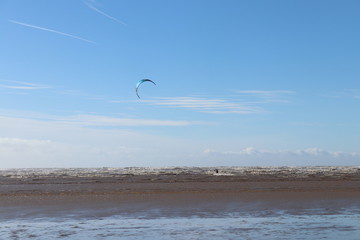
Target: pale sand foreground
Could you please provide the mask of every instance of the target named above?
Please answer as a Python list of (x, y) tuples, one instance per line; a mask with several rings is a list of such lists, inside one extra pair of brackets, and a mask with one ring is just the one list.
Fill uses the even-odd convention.
[(151, 212), (152, 216), (187, 216), (207, 214), (254, 212), (279, 211), (295, 212), (326, 210), (328, 214), (335, 213), (343, 208), (360, 210), (360, 167), (354, 167), (342, 168), (332, 167), (326, 168), (188, 168), (144, 169), (137, 168), (127, 169), (101, 169), (91, 170), (67, 169), (29, 170), (0, 170), (0, 219), (8, 219), (41, 216), (99, 217), (120, 214), (142, 214)]

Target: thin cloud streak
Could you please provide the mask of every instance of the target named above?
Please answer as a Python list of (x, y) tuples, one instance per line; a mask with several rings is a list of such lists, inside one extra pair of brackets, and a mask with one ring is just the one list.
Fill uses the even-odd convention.
[(268, 102), (282, 102), (286, 103), (290, 101), (288, 101), (289, 96), (295, 94), (295, 92), (294, 91), (284, 90), (268, 90), (270, 91), (264, 90), (241, 90), (235, 92), (242, 95), (252, 96), (258, 98), (264, 99)]
[(96, 44), (96, 42), (83, 38), (73, 35), (58, 31), (55, 30), (42, 27), (29, 24), (13, 20), (8, 20), (11, 22), (15, 24), (16, 24), (28, 27), (37, 29), (54, 33), (69, 37), (80, 40), (90, 43)]
[[(100, 145), (95, 146), (83, 144), (71, 144), (65, 141), (47, 140), (32, 138), (0, 138), (0, 160), (2, 168), (34, 168), (75, 167), (103, 166), (104, 162), (110, 165), (119, 163), (119, 159), (123, 162), (129, 162), (134, 163), (139, 156), (144, 155), (144, 150), (140, 148), (125, 146), (123, 144), (114, 146)], [(99, 159), (104, 159), (100, 163)]]
[[(291, 103), (288, 95), (296, 93), (295, 92), (286, 90), (267, 91), (249, 90), (247, 91), (236, 91), (241, 97), (237, 95), (231, 99), (228, 97), (220, 97), (216, 98), (206, 97), (159, 97), (146, 100), (140, 100), (144, 103), (151, 105), (175, 108), (180, 108), (193, 110), (199, 112), (215, 114), (251, 114), (268, 113), (269, 111), (263, 107), (268, 104), (287, 103)], [(112, 103), (120, 103), (125, 101), (119, 101), (113, 100)]]
[(327, 94), (322, 94), (321, 96), (328, 98), (337, 98), (335, 99), (349, 98), (360, 99), (360, 89), (345, 89), (341, 91), (340, 91), (325, 93)]
[(351, 97), (356, 99), (360, 99), (360, 90), (356, 89), (348, 89), (344, 91), (344, 94)]
[(117, 118), (105, 116), (93, 115), (76, 115), (78, 116), (67, 117), (59, 120), (59, 122), (64, 122), (64, 123), (80, 125), (85, 126), (114, 126), (112, 127), (121, 126), (186, 126), (202, 124), (210, 124), (205, 122), (195, 121), (190, 121), (168, 120), (144, 119)]
[(330, 151), (325, 150), (318, 148), (310, 148), (299, 150), (282, 150), (274, 151), (260, 150), (252, 147), (249, 147), (242, 149), (239, 151), (217, 151), (212, 149), (208, 149), (204, 150), (205, 155), (206, 154), (213, 154), (222, 155), (227, 156), (225, 155), (242, 156), (260, 156), (271, 155), (294, 156), (312, 156), (321, 157), (319, 156), (331, 157), (335, 158), (344, 156), (360, 158), (360, 154), (355, 152)]
[(121, 118), (99, 115), (88, 115), (84, 114), (68, 116), (61, 116), (41, 114), (33, 112), (5, 112), (1, 111), (3, 112), (0, 117), (0, 121), (9, 121), (14, 122), (20, 119), (25, 120), (31, 121), (35, 121), (42, 124), (48, 123), (60, 125), (88, 127), (125, 127), (148, 126), (153, 126), (176, 127), (188, 126), (195, 125), (202, 125), (215, 124), (212, 122), (196, 121), (174, 120), (143, 119), (137, 118)]
[(196, 98), (194, 97), (176, 97), (172, 98), (159, 98), (156, 100), (143, 100), (145, 102), (152, 105), (156, 105), (181, 108), (186, 108), (194, 110), (200, 112), (216, 114), (251, 114), (265, 112), (262, 108), (245, 103), (239, 103), (230, 101), (223, 99)]
[(84, 2), (89, 8), (102, 15), (116, 22), (125, 26), (127, 26), (127, 24), (122, 21), (121, 21), (118, 19), (100, 10), (90, 3), (88, 2)]
[(42, 85), (33, 83), (17, 81), (9, 80), (1, 80), (0, 78), (0, 82), (6, 83), (4, 84), (0, 84), (0, 88), (14, 89), (29, 90), (33, 90), (51, 88), (48, 86)]
[(295, 92), (288, 90), (274, 90), (270, 91), (264, 90), (242, 90), (238, 91), (235, 91), (238, 93), (253, 94), (269, 96), (276, 96), (280, 94), (291, 94), (295, 93)]
[(252, 147), (248, 147), (237, 151), (218, 151), (211, 149), (204, 150), (203, 153), (207, 158), (223, 162), (224, 165), (232, 165), (253, 166), (260, 162), (262, 166), (315, 166), (333, 166), (358, 165), (360, 158), (360, 154), (356, 152), (329, 151), (318, 148), (310, 148), (299, 150), (282, 150), (274, 151), (260, 150)]

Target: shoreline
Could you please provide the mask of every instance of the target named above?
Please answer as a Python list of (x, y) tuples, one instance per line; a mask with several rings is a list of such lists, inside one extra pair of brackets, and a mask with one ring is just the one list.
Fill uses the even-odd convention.
[(131, 182), (152, 181), (161, 182), (176, 181), (180, 182), (193, 181), (219, 181), (218, 179), (224, 178), (228, 181), (294, 181), (299, 180), (303, 181), (312, 180), (360, 180), (360, 166), (323, 166), (301, 167), (288, 167), (284, 166), (282, 167), (170, 167), (158, 168), (142, 167), (110, 168), (106, 167), (100, 168), (27, 168), (0, 169), (0, 184), (14, 182), (39, 181), (49, 181), (58, 182), (64, 181), (63, 183), (74, 181), (89, 180), (95, 180), (125, 182)]

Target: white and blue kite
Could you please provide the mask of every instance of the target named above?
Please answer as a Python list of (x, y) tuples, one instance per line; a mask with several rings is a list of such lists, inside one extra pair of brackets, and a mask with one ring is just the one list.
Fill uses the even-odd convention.
[(141, 79), (143, 80), (139, 80), (138, 83), (137, 83), (135, 88), (136, 92), (137, 95), (140, 100), (140, 97), (138, 93), (138, 89), (141, 84), (145, 82), (150, 82), (154, 84), (155, 85), (156, 85), (155, 82), (151, 81), (153, 80), (147, 79)]

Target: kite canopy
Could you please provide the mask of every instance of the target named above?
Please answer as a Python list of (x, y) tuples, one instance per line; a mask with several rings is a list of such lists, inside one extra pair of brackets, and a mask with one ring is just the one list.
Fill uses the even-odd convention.
[(153, 80), (147, 79), (142, 79), (141, 81), (140, 79), (136, 85), (136, 89), (135, 87), (136, 93), (137, 95), (140, 100), (140, 97), (138, 93), (138, 89), (141, 84), (145, 82), (151, 82), (155, 85), (156, 85), (155, 82), (151, 81)]

